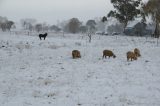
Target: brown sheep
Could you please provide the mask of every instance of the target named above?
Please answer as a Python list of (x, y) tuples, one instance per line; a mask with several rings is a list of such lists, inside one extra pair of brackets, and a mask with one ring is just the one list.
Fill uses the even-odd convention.
[(140, 51), (137, 47), (136, 49), (135, 47), (134, 52), (137, 57), (140, 57), (141, 56)]
[(72, 54), (73, 59), (77, 58), (81, 58), (80, 51), (76, 50), (74, 50), (73, 49)]
[(126, 53), (127, 57), (127, 60), (128, 62), (130, 58), (132, 62), (132, 60), (137, 60), (136, 54), (134, 52), (130, 51)]
[(105, 59), (108, 55), (109, 59), (111, 57), (116, 58), (116, 55), (110, 50), (104, 50), (103, 53), (103, 59), (105, 56)]

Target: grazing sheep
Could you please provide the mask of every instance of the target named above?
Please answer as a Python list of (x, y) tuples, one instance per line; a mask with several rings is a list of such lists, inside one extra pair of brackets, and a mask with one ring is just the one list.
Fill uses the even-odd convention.
[(137, 47), (136, 49), (135, 47), (134, 52), (137, 57), (140, 57), (141, 56), (140, 51)]
[(39, 34), (40, 41), (42, 37), (43, 39), (44, 37), (44, 41), (45, 39), (48, 34), (46, 33), (44, 34)]
[(104, 50), (103, 53), (103, 59), (105, 56), (105, 59), (108, 55), (109, 59), (111, 57), (116, 58), (116, 55), (110, 50)]
[(136, 54), (134, 52), (130, 51), (126, 53), (127, 57), (127, 60), (128, 62), (130, 58), (132, 62), (132, 60), (137, 60)]
[(76, 50), (74, 50), (73, 49), (72, 54), (73, 59), (77, 58), (81, 58), (80, 51)]

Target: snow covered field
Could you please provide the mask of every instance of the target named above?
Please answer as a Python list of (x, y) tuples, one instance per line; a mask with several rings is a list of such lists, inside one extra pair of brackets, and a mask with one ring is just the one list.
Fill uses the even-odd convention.
[[(156, 39), (150, 38), (147, 39), (142, 37), (110, 36), (101, 36), (99, 39), (98, 35), (93, 36), (92, 43), (88, 43), (88, 38), (84, 36), (83, 40), (81, 35), (73, 35), (69, 34), (64, 37), (62, 35), (50, 34), (47, 36), (46, 40), (39, 40), (38, 36), (15, 35), (11, 35), (7, 33), (0, 33), (0, 106), (160, 106), (160, 46), (156, 46)], [(136, 47), (140, 49), (142, 56), (137, 61), (127, 62), (126, 56), (126, 52), (134, 49)], [(105, 49), (110, 49), (116, 54), (117, 58), (102, 59), (102, 51)], [(77, 49), (81, 51), (82, 59), (72, 59), (71, 55), (72, 49)]]

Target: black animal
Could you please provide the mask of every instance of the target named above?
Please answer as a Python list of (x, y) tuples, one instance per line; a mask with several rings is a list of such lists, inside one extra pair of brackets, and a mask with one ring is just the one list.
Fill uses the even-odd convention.
[(48, 34), (46, 33), (44, 34), (39, 34), (40, 41), (42, 37), (43, 39), (44, 37), (44, 41), (45, 39)]

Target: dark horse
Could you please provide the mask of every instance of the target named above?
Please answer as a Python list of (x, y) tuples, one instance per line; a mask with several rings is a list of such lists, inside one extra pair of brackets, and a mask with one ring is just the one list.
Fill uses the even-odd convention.
[(44, 41), (47, 35), (47, 33), (43, 34), (39, 34), (40, 41), (42, 37), (43, 39), (44, 37)]

